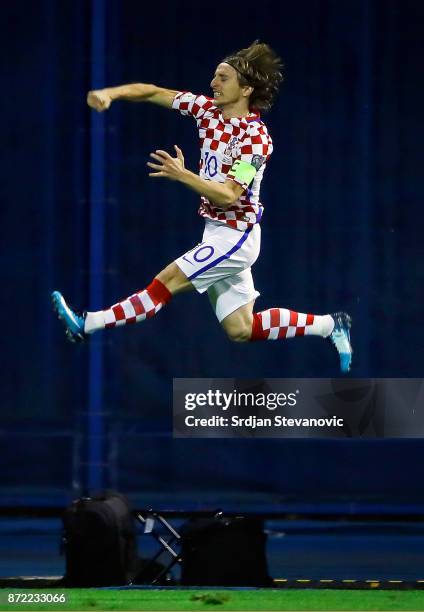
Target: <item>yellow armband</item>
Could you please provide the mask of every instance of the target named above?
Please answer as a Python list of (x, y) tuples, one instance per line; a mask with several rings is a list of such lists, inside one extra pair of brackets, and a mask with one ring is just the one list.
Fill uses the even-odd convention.
[(240, 160), (236, 160), (232, 166), (229, 174), (241, 184), (249, 185), (255, 176), (257, 171), (255, 167), (248, 163), (244, 161)]

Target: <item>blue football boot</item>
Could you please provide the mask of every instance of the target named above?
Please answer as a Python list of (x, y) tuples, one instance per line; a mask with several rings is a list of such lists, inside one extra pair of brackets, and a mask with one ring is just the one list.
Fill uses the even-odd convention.
[(85, 313), (81, 315), (81, 314), (73, 310), (69, 307), (61, 293), (58, 291), (53, 291), (51, 296), (53, 307), (58, 317), (63, 323), (65, 327), (65, 332), (69, 341), (76, 343), (85, 341), (88, 335), (84, 333)]
[(350, 336), (351, 318), (347, 313), (339, 312), (331, 315), (334, 321), (334, 327), (332, 332), (329, 337), (329, 339), (336, 349), (340, 358), (340, 367), (342, 372), (345, 373), (349, 372), (351, 364), (353, 350), (350, 341)]

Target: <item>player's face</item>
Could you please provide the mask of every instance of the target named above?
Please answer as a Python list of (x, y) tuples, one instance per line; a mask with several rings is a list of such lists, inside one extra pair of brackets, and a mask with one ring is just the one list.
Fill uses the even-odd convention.
[(224, 63), (220, 63), (217, 68), (214, 77), (211, 82), (211, 87), (214, 93), (213, 97), (216, 106), (221, 107), (225, 105), (237, 103), (244, 97), (243, 92), (246, 88), (241, 87), (238, 81), (236, 70), (231, 65)]

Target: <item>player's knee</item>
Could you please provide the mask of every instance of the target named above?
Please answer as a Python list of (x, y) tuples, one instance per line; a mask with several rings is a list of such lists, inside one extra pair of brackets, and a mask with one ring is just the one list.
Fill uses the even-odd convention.
[(178, 270), (175, 264), (171, 263), (158, 274), (157, 274), (155, 278), (162, 282), (165, 286), (172, 284), (175, 280), (178, 274)]
[(174, 295), (183, 291), (192, 290), (193, 286), (186, 276), (178, 267), (174, 262), (172, 262), (158, 274), (154, 277), (164, 284), (170, 292)]
[(238, 324), (240, 325), (228, 327), (226, 330), (227, 335), (231, 341), (238, 342), (248, 342), (251, 337), (251, 325), (247, 324)]

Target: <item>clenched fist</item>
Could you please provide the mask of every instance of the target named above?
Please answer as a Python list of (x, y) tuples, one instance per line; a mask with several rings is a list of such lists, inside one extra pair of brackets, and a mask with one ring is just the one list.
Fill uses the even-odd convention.
[(87, 96), (87, 103), (90, 107), (99, 112), (105, 111), (110, 107), (112, 100), (111, 96), (107, 92), (106, 90), (96, 90), (94, 91), (90, 91)]

